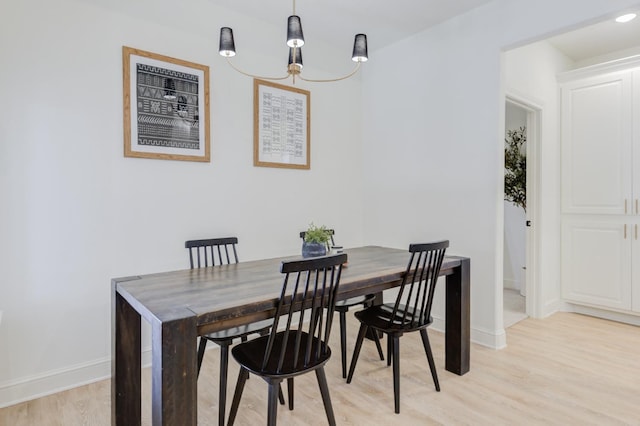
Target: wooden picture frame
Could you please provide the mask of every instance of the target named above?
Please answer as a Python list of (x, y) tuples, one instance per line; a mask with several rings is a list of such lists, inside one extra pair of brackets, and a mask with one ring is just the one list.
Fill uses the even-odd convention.
[(202, 65), (129, 47), (123, 45), (123, 95), (124, 135), (124, 157), (210, 162), (209, 89), (209, 66)]
[(310, 95), (309, 91), (258, 79), (254, 79), (254, 166), (302, 169), (310, 169)]

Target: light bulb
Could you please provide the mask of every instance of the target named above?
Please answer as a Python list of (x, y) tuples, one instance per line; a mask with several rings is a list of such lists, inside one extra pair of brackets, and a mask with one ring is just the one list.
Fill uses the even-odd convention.
[(630, 13), (628, 14), (622, 15), (616, 18), (615, 21), (619, 23), (624, 23), (628, 22), (632, 20), (636, 17), (636, 14), (634, 13)]

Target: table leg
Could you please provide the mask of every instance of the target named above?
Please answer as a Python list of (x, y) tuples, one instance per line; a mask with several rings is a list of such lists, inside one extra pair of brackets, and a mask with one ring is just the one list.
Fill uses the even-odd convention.
[(158, 320), (152, 321), (152, 422), (154, 426), (181, 425), (185, 426), (197, 424), (197, 351), (196, 347), (197, 337), (196, 317), (191, 311), (185, 310), (183, 317), (162, 322)]
[(141, 317), (131, 306), (116, 290), (117, 283), (114, 283), (112, 294), (112, 369), (111, 392), (111, 425), (140, 425), (141, 419)]
[(461, 376), (469, 371), (470, 367), (470, 259), (462, 257), (460, 266), (455, 268), (453, 274), (446, 276), (446, 299), (445, 330), (445, 369)]

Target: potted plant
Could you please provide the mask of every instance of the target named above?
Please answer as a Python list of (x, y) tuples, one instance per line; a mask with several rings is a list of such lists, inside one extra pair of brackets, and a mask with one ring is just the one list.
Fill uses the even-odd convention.
[(527, 140), (526, 131), (526, 127), (521, 127), (516, 130), (508, 130), (507, 134), (505, 150), (505, 194), (504, 199), (511, 202), (522, 209), (526, 212), (526, 149), (525, 145)]
[(302, 254), (303, 258), (322, 256), (326, 255), (327, 251), (327, 244), (331, 237), (329, 230), (324, 225), (319, 227), (311, 223), (306, 231), (305, 231), (302, 249)]

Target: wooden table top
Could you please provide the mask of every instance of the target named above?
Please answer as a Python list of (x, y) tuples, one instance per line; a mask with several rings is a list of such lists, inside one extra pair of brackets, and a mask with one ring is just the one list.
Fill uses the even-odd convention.
[[(300, 259), (300, 255), (196, 269), (192, 269), (113, 279), (116, 290), (140, 313), (148, 320), (170, 321), (196, 315), (199, 335), (234, 325), (271, 317), (280, 294), (283, 278), (280, 269), (281, 261)], [(363, 294), (376, 293), (399, 284), (410, 256), (408, 251), (375, 246), (344, 249), (348, 256), (348, 263), (343, 269), (339, 290), (340, 299)], [(448, 256), (443, 263), (440, 275), (452, 274), (452, 269), (460, 265), (460, 258)]]

